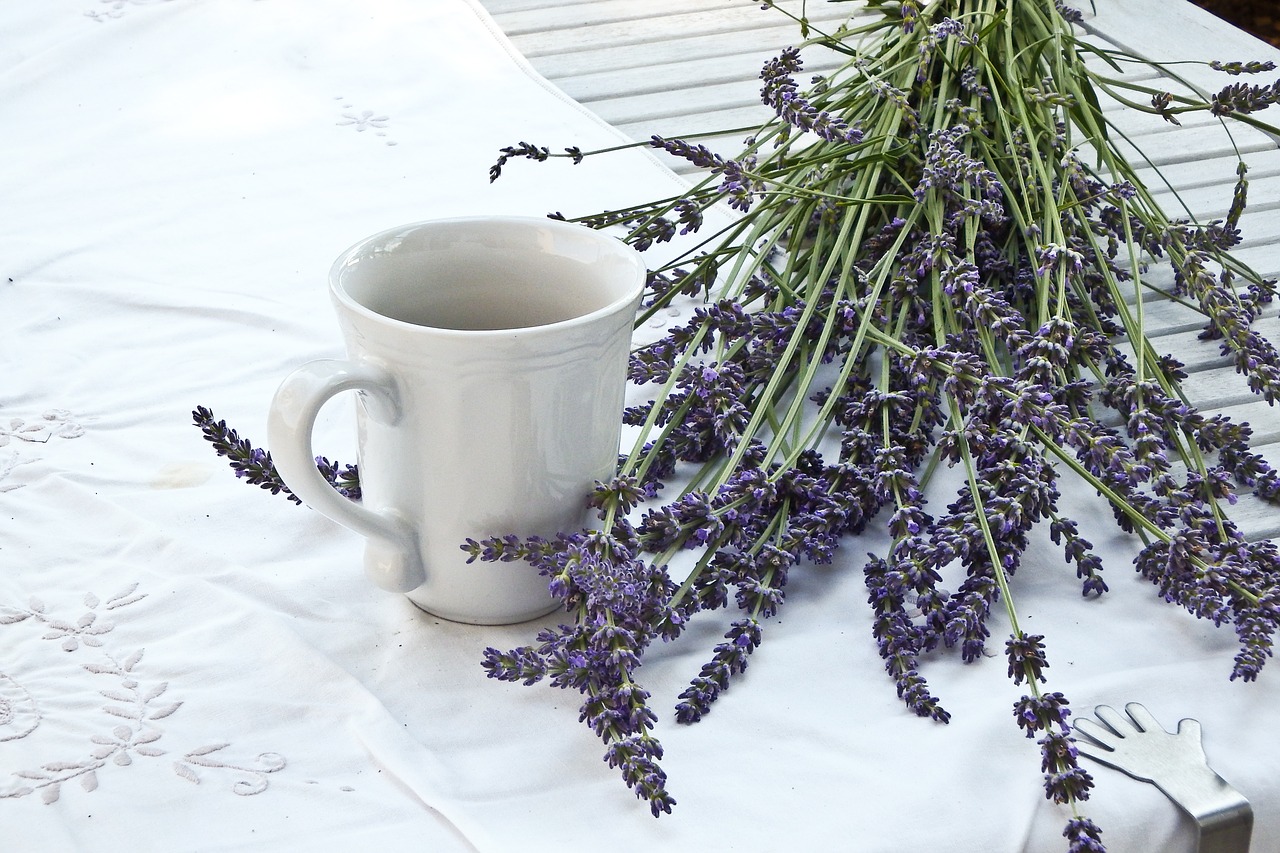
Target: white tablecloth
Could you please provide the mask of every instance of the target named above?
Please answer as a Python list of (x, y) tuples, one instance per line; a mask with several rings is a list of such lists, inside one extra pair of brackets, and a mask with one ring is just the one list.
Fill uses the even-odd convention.
[[(483, 647), (527, 643), (538, 625), (480, 629), (443, 622), (363, 580), (359, 539), (312, 513), (237, 481), (190, 423), (190, 409), (203, 404), (259, 442), (275, 384), (299, 362), (342, 353), (323, 283), (331, 258), (358, 238), (396, 224), (452, 214), (590, 212), (674, 190), (676, 179), (639, 152), (580, 165), (513, 163), (493, 186), (486, 174), (500, 147), (520, 140), (592, 148), (617, 143), (614, 133), (533, 75), (485, 16), (466, 0), (13, 0), (0, 6), (0, 200), (0, 838), (13, 851), (679, 850), (1060, 851), (1067, 811), (1042, 798), (1038, 749), (1017, 730), (1010, 710), (1021, 691), (1008, 682), (1001, 655), (967, 667), (948, 657), (929, 661), (926, 673), (954, 720), (946, 727), (912, 717), (895, 696), (871, 641), (859, 556), (886, 543), (870, 534), (835, 565), (796, 571), (786, 607), (745, 675), (698, 726), (677, 726), (670, 708), (719, 635), (714, 623), (652, 653), (642, 672), (653, 693), (676, 812), (657, 820), (626, 790), (577, 716), (577, 694), (487, 681), (478, 663)], [(1106, 557), (1110, 595), (1086, 602), (1059, 551), (1037, 539), (1016, 582), (1023, 627), (1048, 636), (1050, 689), (1064, 691), (1078, 711), (1139, 700), (1171, 728), (1182, 716), (1201, 719), (1212, 765), (1255, 803), (1254, 851), (1280, 851), (1280, 672), (1265, 672), (1260, 684), (1228, 683), (1235, 638), (1162, 603), (1128, 565), (1135, 547), (1102, 527), (1088, 531)], [(1191, 826), (1155, 788), (1095, 767), (1097, 789), (1085, 812), (1102, 826), (1111, 851), (1191, 850)], [(352, 462), (347, 413), (340, 404), (321, 421), (320, 452)]]

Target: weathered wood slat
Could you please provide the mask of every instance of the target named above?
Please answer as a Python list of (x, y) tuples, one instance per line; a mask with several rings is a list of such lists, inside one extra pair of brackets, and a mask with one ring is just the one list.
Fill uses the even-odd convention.
[[(1153, 188), (1152, 196), (1169, 215), (1182, 215), (1184, 210), (1203, 222), (1221, 218), (1225, 216), (1230, 205), (1234, 175), (1226, 175), (1224, 181), (1214, 185), (1182, 188), (1176, 190)], [(1251, 169), (1248, 191), (1250, 200), (1248, 207), (1250, 214), (1273, 210), (1280, 205), (1280, 174), (1254, 176)], [(1250, 232), (1266, 227), (1266, 223), (1250, 218)]]
[[(671, 91), (687, 85), (692, 80), (697, 81), (699, 89), (714, 84), (736, 85), (753, 98), (759, 90), (758, 74), (765, 61), (778, 53), (776, 49), (747, 60), (746, 55), (716, 56), (650, 65), (643, 68), (627, 68), (565, 76), (556, 81), (560, 89), (585, 104), (639, 95), (669, 98)], [(829, 73), (840, 65), (839, 59), (826, 52), (811, 52), (812, 61), (806, 62), (805, 73)]]
[[(704, 10), (701, 3), (686, 3), (686, 12), (642, 17), (633, 20), (576, 26), (561, 30), (545, 30), (515, 35), (511, 41), (531, 60), (553, 53), (568, 53), (599, 48), (617, 49), (703, 35), (726, 35), (778, 24), (779, 14), (770, 20), (755, 4), (741, 4), (734, 8)], [(831, 4), (810, 4), (810, 18), (820, 21), (839, 21), (847, 17), (847, 11)], [(649, 64), (642, 52), (636, 52), (638, 65)], [(503, 18), (498, 17), (498, 24), (505, 26)], [(785, 6), (799, 5), (784, 2)]]
[[(595, 2), (568, 5), (556, 4), (543, 4), (540, 8), (512, 9), (502, 15), (502, 29), (509, 37), (516, 38), (530, 33), (571, 32), (581, 27), (614, 24), (687, 13), (692, 5), (684, 0), (647, 0), (642, 4), (629, 0), (595, 0)], [(717, 13), (743, 8), (742, 0), (702, 0), (696, 7), (700, 12)]]
[(570, 6), (590, 6), (599, 0), (484, 0), (483, 7), (496, 18), (503, 18), (512, 13), (533, 10), (558, 8)]
[[(567, 53), (542, 55), (536, 58), (535, 67), (547, 78), (557, 82), (570, 76), (616, 70), (642, 70), (655, 65), (684, 62), (713, 57), (728, 57), (739, 63), (747, 75), (755, 75), (764, 59), (795, 41), (796, 30), (794, 25), (776, 22), (771, 25), (737, 32), (729, 39), (719, 32), (700, 35), (681, 33), (660, 41), (620, 47), (606, 44), (595, 47), (583, 47)], [(513, 43), (518, 47), (528, 39), (514, 38)], [(692, 84), (694, 80), (687, 80), (686, 85)]]

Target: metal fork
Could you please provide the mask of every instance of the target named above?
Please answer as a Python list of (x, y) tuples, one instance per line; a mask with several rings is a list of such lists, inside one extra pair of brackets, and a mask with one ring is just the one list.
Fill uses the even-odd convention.
[(1248, 853), (1253, 823), (1253, 812), (1248, 800), (1210, 768), (1201, 741), (1201, 724), (1192, 718), (1180, 720), (1176, 734), (1168, 733), (1145, 707), (1137, 703), (1128, 703), (1123, 714), (1108, 706), (1098, 706), (1095, 710), (1098, 720), (1082, 719), (1076, 722), (1077, 746), (1080, 754), (1141, 781), (1152, 783), (1195, 820), (1199, 830), (1199, 853)]

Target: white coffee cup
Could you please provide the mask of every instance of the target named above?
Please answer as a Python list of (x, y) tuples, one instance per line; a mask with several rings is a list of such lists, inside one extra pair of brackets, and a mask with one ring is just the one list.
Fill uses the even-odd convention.
[[(269, 446), (276, 468), (291, 490), (307, 505), (366, 537), (365, 570), (383, 588), (404, 593), (422, 609), (449, 620), (478, 624), (506, 624), (534, 618), (555, 609), (544, 578), (526, 563), (467, 563), (465, 539), (507, 534), (547, 536), (580, 529), (592, 521), (585, 501), (595, 481), (611, 478), (617, 462), (630, 338), (647, 271), (638, 253), (615, 238), (580, 226), (544, 218), (474, 217), (423, 222), (394, 228), (367, 238), (338, 257), (328, 283), (350, 359), (314, 361), (286, 378), (273, 399), (268, 422)], [(362, 499), (358, 504), (339, 494), (317, 470), (311, 435), (318, 412), (327, 399), (347, 390), (357, 390), (357, 443)]]

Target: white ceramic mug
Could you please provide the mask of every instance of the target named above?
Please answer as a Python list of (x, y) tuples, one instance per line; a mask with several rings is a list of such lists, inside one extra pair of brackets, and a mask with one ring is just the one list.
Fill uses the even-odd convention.
[[(365, 571), (379, 587), (404, 593), (422, 609), (450, 620), (478, 624), (514, 623), (541, 616), (556, 607), (544, 579), (525, 563), (466, 563), (465, 539), (506, 534), (552, 536), (590, 523), (585, 501), (595, 481), (611, 478), (617, 462), (631, 331), (647, 272), (639, 254), (617, 239), (564, 221), (514, 217), (475, 217), (417, 223), (382, 232), (351, 247), (335, 261), (328, 283), (350, 359), (309, 362), (288, 377), (275, 394), (268, 420), (269, 447), (279, 475), (305, 504), (366, 537)], [(358, 458), (363, 499), (358, 504), (338, 494), (317, 470), (311, 435), (317, 414), (329, 397), (356, 389)]]

